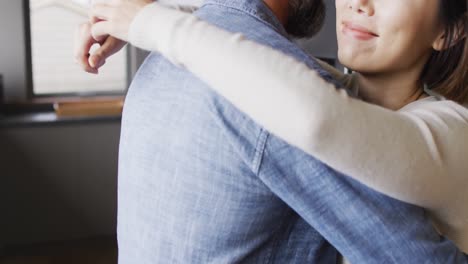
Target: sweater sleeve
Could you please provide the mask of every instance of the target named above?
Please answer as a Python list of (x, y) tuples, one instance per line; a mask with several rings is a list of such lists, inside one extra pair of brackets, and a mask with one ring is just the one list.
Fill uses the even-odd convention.
[(247, 40), (240, 34), (229, 33), (187, 14), (167, 9), (155, 3), (144, 8), (132, 23), (129, 34), (131, 43), (143, 48), (160, 52), (174, 62), (191, 71), (266, 129), (339, 171), (361, 182), (370, 187), (397, 199), (431, 209), (440, 210), (454, 199), (466, 179), (461, 177), (468, 169), (464, 158), (468, 153), (468, 117), (466, 109), (452, 102), (434, 102), (421, 104), (422, 107), (399, 111), (393, 111), (349, 97), (344, 90), (337, 90), (304, 64), (269, 47)]

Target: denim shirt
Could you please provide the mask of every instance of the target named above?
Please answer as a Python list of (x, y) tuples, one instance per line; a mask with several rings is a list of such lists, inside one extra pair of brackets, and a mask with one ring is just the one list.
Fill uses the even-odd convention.
[[(123, 114), (119, 162), (118, 219), (119, 263), (334, 263), (337, 257), (335, 247), (354, 263), (457, 263), (458, 252), (451, 242), (440, 238), (435, 232), (421, 209), (385, 197), (334, 171), (319, 161), (270, 134), (190, 73), (173, 65), (157, 53), (151, 53), (136, 75), (127, 95)], [(283, 27), (261, 0), (209, 0), (195, 13), (198, 17), (229, 31), (242, 32), (246, 37), (284, 52), (304, 62), (332, 83), (332, 78), (306, 53), (290, 41)]]

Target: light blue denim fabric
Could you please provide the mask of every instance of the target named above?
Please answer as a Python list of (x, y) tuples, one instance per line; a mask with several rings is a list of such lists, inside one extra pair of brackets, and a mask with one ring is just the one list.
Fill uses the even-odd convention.
[[(334, 171), (312, 157), (271, 135), (185, 70), (179, 69), (157, 54), (152, 53), (140, 69), (129, 90), (124, 109), (119, 159), (118, 222), (119, 264), (185, 263), (335, 263), (338, 250), (354, 263), (464, 263), (464, 258), (451, 242), (438, 236), (422, 210), (381, 195)], [(273, 47), (299, 59), (331, 81), (331, 77), (317, 66), (316, 62), (288, 39), (284, 30), (268, 8), (259, 0), (210, 0), (196, 13), (199, 17), (230, 31), (242, 32), (249, 38)]]

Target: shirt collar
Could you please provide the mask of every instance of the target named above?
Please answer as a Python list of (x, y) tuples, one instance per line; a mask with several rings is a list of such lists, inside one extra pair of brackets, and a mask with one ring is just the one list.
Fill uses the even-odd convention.
[(243, 12), (247, 13), (271, 27), (284, 36), (289, 37), (286, 31), (281, 23), (278, 19), (266, 4), (261, 0), (206, 0), (203, 5), (210, 4), (221, 5), (223, 6), (240, 10)]

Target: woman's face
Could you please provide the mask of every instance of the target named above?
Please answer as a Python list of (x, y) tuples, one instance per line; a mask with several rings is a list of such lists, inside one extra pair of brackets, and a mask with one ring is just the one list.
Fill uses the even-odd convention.
[(442, 28), (438, 20), (439, 0), (336, 0), (337, 19), (338, 55), (342, 64), (358, 72), (374, 74), (388, 72), (407, 71), (416, 66), (422, 68), (427, 61), (441, 34)]

